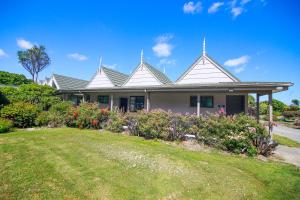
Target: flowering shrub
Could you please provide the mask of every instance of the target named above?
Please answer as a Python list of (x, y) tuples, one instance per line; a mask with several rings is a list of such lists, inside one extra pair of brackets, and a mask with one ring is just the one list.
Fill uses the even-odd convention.
[(111, 131), (116, 132), (118, 133), (123, 131), (123, 125), (125, 125), (125, 121), (123, 113), (119, 112), (119, 110), (115, 109), (111, 111), (110, 111), (107, 122), (105, 123), (105, 127), (106, 129)]
[(100, 109), (96, 103), (83, 103), (79, 105), (79, 106), (71, 108), (67, 114), (65, 118), (65, 124), (70, 127), (87, 128), (92, 128), (96, 129), (103, 128), (105, 122), (108, 120), (109, 112), (107, 109)]
[(128, 127), (130, 134), (140, 136), (147, 138), (157, 138), (165, 140), (172, 140), (183, 139), (185, 134), (191, 134), (195, 135), (198, 141), (203, 144), (236, 153), (245, 153), (250, 155), (254, 155), (258, 153), (266, 154), (265, 150), (265, 146), (260, 145), (260, 141), (270, 142), (270, 139), (266, 130), (263, 126), (257, 123), (255, 119), (249, 116), (245, 115), (226, 116), (224, 112), (220, 111), (219, 113), (210, 115), (205, 117), (199, 117), (187, 114), (185, 115), (168, 112), (161, 110), (154, 110), (150, 112), (140, 111), (136, 113), (128, 113), (125, 117), (125, 122)]

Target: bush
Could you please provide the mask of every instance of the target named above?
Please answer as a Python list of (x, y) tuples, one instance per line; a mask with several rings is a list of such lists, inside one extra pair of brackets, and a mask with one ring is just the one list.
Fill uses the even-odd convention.
[(2, 109), (0, 112), (1, 117), (4, 118), (9, 119), (13, 121), (14, 126), (22, 128), (29, 127), (33, 126), (37, 115), (39, 110), (38, 109), (35, 105), (28, 103), (23, 102), (20, 102), (16, 103), (10, 104), (2, 108)]
[(299, 106), (295, 105), (291, 105), (284, 110), (286, 111), (296, 111), (300, 110)]
[(300, 118), (296, 118), (298, 119), (295, 119), (294, 124), (296, 126), (300, 126)]
[(3, 71), (0, 71), (0, 84), (9, 85), (18, 85), (32, 83), (32, 81), (26, 78), (23, 74), (19, 74), (11, 73)]
[(105, 124), (105, 128), (108, 130), (119, 133), (123, 131), (123, 125), (125, 125), (125, 122), (123, 114), (117, 110), (114, 110), (110, 112), (109, 115), (107, 122)]
[(0, 133), (5, 133), (10, 131), (10, 130), (13, 126), (13, 122), (11, 120), (0, 118)]
[(48, 110), (51, 106), (61, 102), (61, 99), (59, 97), (55, 96), (55, 89), (49, 86), (42, 85), (38, 85), (33, 83), (31, 84), (24, 84), (17, 88), (15, 87), (4, 87), (0, 88), (0, 91), (4, 96), (10, 103), (19, 102), (25, 102), (38, 105), (40, 109), (44, 110)]
[(66, 116), (65, 122), (67, 126), (71, 127), (86, 128), (93, 128), (97, 129), (102, 128), (107, 120), (108, 120), (109, 112), (107, 109), (101, 109), (99, 108), (97, 103), (83, 103), (78, 106), (70, 109)]
[(284, 111), (283, 114), (284, 117), (287, 118), (291, 118), (300, 117), (300, 111)]
[(258, 153), (265, 153), (264, 148), (266, 147), (258, 144), (261, 144), (256, 141), (271, 141), (268, 139), (268, 134), (266, 130), (262, 125), (258, 124), (254, 118), (246, 115), (226, 116), (224, 115), (214, 114), (204, 117), (198, 117), (194, 115), (182, 115), (164, 111), (162, 110), (155, 110), (150, 112), (140, 111), (136, 113), (128, 113), (125, 117), (125, 122), (128, 127), (130, 134), (140, 136), (147, 138), (156, 138), (166, 140), (172, 140), (183, 139), (186, 133), (195, 135), (198, 141), (203, 144), (236, 153), (245, 153), (249, 155), (254, 155)]

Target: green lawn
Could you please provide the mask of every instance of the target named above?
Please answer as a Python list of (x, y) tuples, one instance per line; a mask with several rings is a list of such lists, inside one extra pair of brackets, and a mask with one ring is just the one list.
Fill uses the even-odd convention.
[(290, 139), (286, 137), (274, 134), (273, 133), (272, 139), (273, 137), (273, 140), (279, 143), (279, 144), (291, 147), (296, 147), (300, 148), (300, 143), (296, 141)]
[(192, 152), (173, 145), (169, 145), (158, 141), (153, 141), (131, 136), (125, 136), (109, 133), (99, 133), (99, 131), (71, 129), (53, 129), (29, 132), (25, 131), (0, 135), (0, 199), (145, 199), (300, 199), (300, 170), (294, 166), (275, 162), (265, 162), (252, 158), (244, 158), (240, 156), (225, 155), (215, 152)]

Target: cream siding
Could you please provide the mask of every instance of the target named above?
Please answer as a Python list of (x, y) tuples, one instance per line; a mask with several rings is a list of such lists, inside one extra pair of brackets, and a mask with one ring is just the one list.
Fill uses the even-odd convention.
[(97, 74), (96, 74), (88, 85), (87, 88), (94, 88), (109, 87), (113, 87), (114, 85), (112, 83), (103, 71), (101, 68), (101, 73), (97, 72)]
[(207, 59), (206, 58), (204, 64), (202, 59), (201, 57), (194, 65), (187, 73), (187, 74), (178, 81), (177, 84), (183, 84), (204, 83), (210, 83), (229, 82), (234, 82), (227, 74), (220, 69), (213, 63), (209, 60)]
[(140, 66), (139, 67), (134, 73), (124, 86), (144, 86), (161, 85), (161, 84), (147, 68), (148, 67)]

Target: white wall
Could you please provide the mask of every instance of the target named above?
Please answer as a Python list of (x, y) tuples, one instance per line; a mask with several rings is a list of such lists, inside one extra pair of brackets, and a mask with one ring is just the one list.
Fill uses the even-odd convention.
[[(173, 112), (184, 113), (188, 112), (189, 113), (195, 113), (195, 115), (197, 111), (197, 107), (190, 107), (190, 96), (197, 96), (197, 94), (195, 93), (151, 93), (150, 96), (151, 105), (151, 109), (156, 109), (160, 108), (166, 110), (170, 110)], [(201, 94), (201, 96), (214, 96), (214, 107), (212, 108), (201, 108), (200, 110), (201, 114), (204, 114), (208, 112), (213, 113), (218, 111), (219, 110), (218, 105), (226, 105), (226, 95), (224, 94), (212, 94), (206, 93), (208, 94)]]
[(161, 85), (161, 84), (152, 74), (147, 68), (148, 67), (140, 66), (139, 67), (131, 77), (130, 80), (123, 86), (142, 86), (157, 85)]
[(201, 83), (209, 83), (228, 82), (233, 82), (233, 81), (227, 74), (222, 71), (211, 62), (209, 60), (205, 59), (205, 63), (203, 65), (203, 60), (201, 59), (197, 61), (193, 67), (182, 79), (177, 82), (177, 84), (182, 84)]
[(96, 74), (88, 85), (87, 88), (94, 88), (109, 87), (113, 87), (114, 85), (112, 83), (103, 71), (101, 68), (101, 73), (97, 72), (97, 74)]
[[(150, 106), (151, 110), (155, 109), (159, 109), (170, 110), (173, 112), (182, 113), (197, 113), (197, 107), (190, 107), (190, 96), (197, 96), (197, 93), (185, 93), (163, 92), (156, 92), (154, 93), (150, 93)], [(225, 105), (225, 112), (226, 110), (226, 94), (202, 93), (201, 92), (200, 96), (213, 96), (214, 106), (213, 108), (205, 108), (201, 107), (200, 110), (201, 114), (214, 113), (220, 110), (219, 106)], [(129, 96), (144, 96), (145, 101), (144, 106), (145, 110), (147, 106), (146, 94), (142, 92), (143, 93), (122, 93), (114, 94), (114, 102), (113, 100), (114, 107), (119, 107), (120, 103), (120, 98), (123, 97), (128, 98), (128, 107), (129, 105)], [(106, 95), (110, 97), (109, 93), (94, 93), (90, 94), (91, 102), (97, 102), (97, 95)], [(247, 94), (246, 94), (245, 103), (245, 110), (247, 110)], [(235, 94), (238, 95), (245, 95), (245, 94)], [(234, 94), (229, 94), (232, 95)]]

